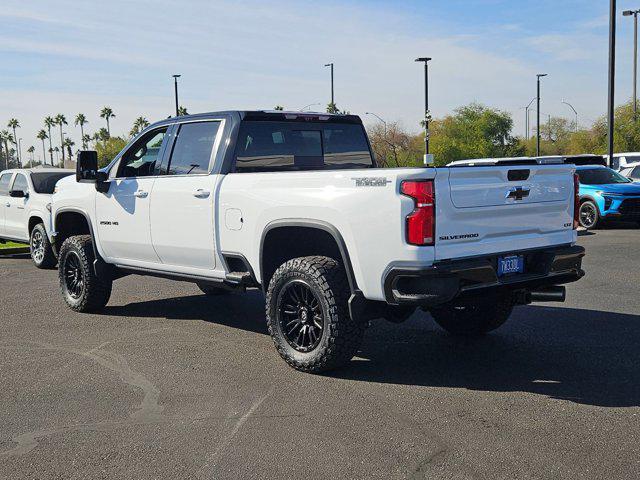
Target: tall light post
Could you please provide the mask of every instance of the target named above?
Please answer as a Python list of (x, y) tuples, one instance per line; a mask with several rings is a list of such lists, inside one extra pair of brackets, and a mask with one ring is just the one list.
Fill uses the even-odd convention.
[(330, 67), (331, 77), (331, 104), (335, 106), (334, 95), (334, 63), (330, 63), (323, 65), (326, 67)]
[(421, 57), (414, 60), (417, 62), (424, 62), (425, 92), (425, 115), (424, 119), (425, 137), (425, 154), (424, 161), (425, 165), (430, 163), (429, 152), (429, 142), (430, 138), (429, 125), (430, 116), (429, 109), (429, 100), (428, 77), (428, 63), (433, 59), (429, 57)]
[(540, 105), (541, 101), (540, 97), (541, 83), (541, 78), (545, 77), (549, 74), (537, 74), (537, 115), (537, 132), (536, 139), (537, 137), (536, 144), (536, 156), (540, 156), (540, 136), (541, 138), (540, 131)]
[(574, 107), (571, 104), (564, 100), (562, 100), (561, 103), (566, 105), (574, 112), (575, 116), (575, 130), (577, 133), (578, 129), (578, 113)]
[(633, 79), (633, 89), (634, 111), (634, 119), (637, 115), (637, 78), (638, 56), (638, 15), (640, 12), (640, 10), (627, 10), (623, 12), (624, 16), (634, 16), (634, 44)]
[(615, 101), (615, 66), (616, 60), (615, 56), (616, 42), (616, 0), (610, 0), (610, 14), (609, 37), (609, 61), (608, 84), (608, 143), (609, 165), (610, 167), (613, 161), (614, 147)]
[(525, 136), (526, 140), (529, 140), (529, 135), (530, 131), (529, 124), (529, 113), (531, 105), (536, 99), (536, 97), (534, 97), (525, 108), (525, 113), (526, 117), (525, 124), (526, 133)]
[(365, 112), (366, 115), (371, 115), (375, 117), (384, 125), (384, 130), (386, 136), (387, 130), (387, 122), (378, 115), (372, 112)]
[(175, 74), (171, 76), (174, 78), (174, 83), (175, 103), (175, 108), (176, 116), (180, 115), (179, 114), (178, 90), (178, 84), (177, 79), (181, 77), (181, 75), (179, 74)]

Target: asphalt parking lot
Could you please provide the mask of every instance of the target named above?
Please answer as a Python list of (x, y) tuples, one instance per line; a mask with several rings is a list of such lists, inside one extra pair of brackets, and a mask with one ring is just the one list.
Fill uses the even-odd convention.
[(587, 249), (586, 278), (569, 287), (568, 303), (519, 307), (507, 326), (480, 340), (457, 340), (440, 331), (427, 314), (418, 314), (400, 327), (377, 321), (368, 331), (361, 352), (348, 368), (329, 376), (313, 376), (293, 371), (279, 358), (265, 329), (262, 295), (254, 293), (209, 299), (189, 284), (132, 275), (116, 282), (109, 307), (99, 316), (70, 313), (58, 293), (56, 271), (37, 271), (26, 257), (0, 258), (0, 478), (436, 478), (639, 478), (640, 467), (640, 228), (615, 228), (579, 237)]

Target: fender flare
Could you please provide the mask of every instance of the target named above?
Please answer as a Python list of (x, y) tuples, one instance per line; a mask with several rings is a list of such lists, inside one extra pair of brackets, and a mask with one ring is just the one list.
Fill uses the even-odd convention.
[(275, 220), (267, 224), (263, 230), (260, 241), (259, 252), (259, 267), (261, 282), (264, 291), (267, 287), (264, 283), (264, 260), (263, 255), (265, 238), (270, 231), (282, 227), (300, 227), (317, 229), (329, 233), (335, 241), (338, 247), (347, 277), (351, 293), (353, 294), (359, 292), (349, 253), (345, 242), (339, 231), (334, 225), (320, 220), (291, 218), (293, 219), (283, 219)]
[[(58, 217), (61, 213), (76, 213), (82, 215), (85, 219), (89, 228), (90, 235), (92, 239), (92, 246), (94, 254), (94, 270), (99, 276), (104, 266), (107, 265), (98, 249), (93, 225), (89, 216), (86, 212), (80, 209), (72, 207), (64, 207), (55, 211), (55, 216), (52, 217), (52, 222), (54, 229), (54, 234), (55, 236), (58, 229), (58, 225), (57, 221)], [(56, 251), (56, 257), (59, 252)], [(56, 245), (55, 241), (52, 245)]]

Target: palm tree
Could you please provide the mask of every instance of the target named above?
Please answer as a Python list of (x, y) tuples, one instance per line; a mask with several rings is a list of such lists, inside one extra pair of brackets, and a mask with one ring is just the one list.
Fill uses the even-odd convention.
[(27, 150), (27, 151), (30, 155), (30, 160), (32, 168), (33, 167), (35, 162), (34, 157), (35, 148), (34, 146), (30, 146)]
[(46, 154), (45, 139), (47, 139), (48, 138), (47, 133), (44, 129), (42, 129), (37, 133), (37, 138), (42, 141), (43, 155), (43, 159), (42, 164), (45, 165), (46, 163)]
[(7, 125), (8, 127), (13, 129), (13, 140), (16, 147), (17, 154), (17, 158), (20, 165), (21, 161), (17, 143), (16, 128), (20, 128), (20, 125), (18, 120), (14, 118), (10, 119)]
[(69, 160), (70, 161), (72, 161), (72, 151), (71, 147), (75, 146), (75, 142), (69, 137), (68, 137), (64, 139), (63, 143), (63, 147), (66, 147)]
[(53, 150), (56, 154), (56, 164), (59, 164), (59, 156), (60, 148), (56, 146)]
[(100, 117), (105, 119), (107, 124), (107, 131), (110, 137), (110, 128), (109, 119), (115, 117), (115, 115), (110, 107), (106, 106), (101, 110)]
[[(80, 126), (81, 132), (81, 139), (83, 139), (84, 139), (84, 135), (83, 126), (88, 123), (88, 122), (85, 115), (81, 113), (78, 113), (75, 118), (75, 122), (74, 122), (76, 126)], [(83, 140), (82, 141), (82, 145), (83, 149), (86, 149), (86, 145)]]
[(103, 142), (109, 139), (110, 137), (108, 131), (103, 127), (98, 130), (99, 131), (94, 133), (93, 139), (96, 141), (103, 141)]
[(5, 130), (1, 131), (0, 132), (0, 158), (2, 155), (3, 149), (5, 153), (5, 168), (8, 169), (9, 167), (8, 163), (9, 161), (9, 154), (7, 146), (7, 138), (6, 138), (9, 134), (9, 132)]
[(146, 128), (149, 124), (148, 120), (141, 116), (135, 120), (132, 128), (130, 132), (131, 137), (136, 135)]
[(83, 149), (84, 148), (86, 149), (88, 145), (92, 138), (89, 134), (84, 134), (82, 138)]
[(51, 128), (56, 125), (56, 122), (54, 118), (50, 116), (46, 116), (44, 120), (44, 124), (47, 129), (48, 133), (49, 143), (49, 149), (51, 165), (53, 166), (53, 149), (52, 145)]
[(55, 118), (55, 121), (58, 126), (59, 124), (60, 130), (60, 136), (62, 155), (63, 164), (64, 164), (65, 156), (64, 146), (63, 129), (63, 125), (67, 125), (68, 124), (66, 118), (63, 114), (57, 114)]
[(178, 109), (178, 116), (183, 116), (188, 115), (188, 113), (186, 107), (182, 106), (181, 105)]

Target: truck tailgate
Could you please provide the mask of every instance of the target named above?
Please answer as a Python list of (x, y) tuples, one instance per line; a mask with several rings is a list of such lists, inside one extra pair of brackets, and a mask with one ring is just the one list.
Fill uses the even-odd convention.
[(436, 179), (436, 260), (466, 257), (495, 253), (517, 251), (548, 246), (573, 243), (577, 237), (573, 227), (573, 165), (523, 165), (515, 166), (459, 167), (438, 169)]

